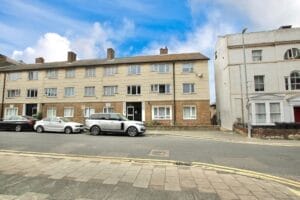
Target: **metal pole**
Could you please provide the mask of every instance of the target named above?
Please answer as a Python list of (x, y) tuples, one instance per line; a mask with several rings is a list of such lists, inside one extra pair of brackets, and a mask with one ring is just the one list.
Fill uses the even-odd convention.
[(241, 81), (240, 86), (241, 100), (241, 105), (242, 115), (241, 117), (243, 118), (241, 120), (244, 127), (245, 124), (244, 115), (244, 97), (242, 87), (243, 83), (242, 85), (242, 78), (241, 65), (239, 65), (240, 79), (240, 83)]
[(247, 118), (248, 132), (248, 138), (251, 138), (251, 128), (250, 119), (249, 102), (248, 85), (247, 75), (246, 60), (245, 48), (244, 37), (244, 33), (246, 32), (247, 28), (244, 28), (242, 32), (242, 37), (243, 53), (244, 70), (245, 76), (245, 80), (246, 96), (247, 101), (246, 105), (247, 111), (248, 120)]

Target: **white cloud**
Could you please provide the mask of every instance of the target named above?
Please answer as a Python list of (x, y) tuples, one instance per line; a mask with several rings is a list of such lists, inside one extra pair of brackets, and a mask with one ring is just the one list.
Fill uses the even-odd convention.
[(25, 50), (21, 51), (16, 51), (18, 50), (13, 51), (12, 58), (18, 60), (22, 60), (25, 62), (32, 63), (36, 57), (44, 57), (47, 62), (52, 61), (57, 61), (66, 60), (67, 54), (66, 52), (70, 50), (70, 41), (65, 37), (58, 35), (60, 34), (54, 33), (46, 33), (45, 35), (40, 38), (35, 46), (31, 47), (27, 47)]
[(107, 48), (117, 48), (120, 43), (125, 39), (133, 35), (135, 26), (133, 22), (127, 19), (124, 19), (122, 24), (118, 27), (114, 29), (110, 25), (106, 23), (102, 24), (98, 22), (94, 23), (86, 32), (80, 35), (76, 35), (72, 32), (68, 32), (67, 36), (63, 36), (57, 33), (47, 33), (42, 36), (41, 37), (34, 46), (27, 47), (23, 50), (17, 50), (13, 51), (12, 58), (18, 60), (22, 60), (27, 63), (32, 63), (36, 57), (44, 57), (46, 62), (58, 61), (62, 61), (67, 59), (67, 51), (71, 50), (78, 54), (78, 58), (83, 59), (105, 57)]

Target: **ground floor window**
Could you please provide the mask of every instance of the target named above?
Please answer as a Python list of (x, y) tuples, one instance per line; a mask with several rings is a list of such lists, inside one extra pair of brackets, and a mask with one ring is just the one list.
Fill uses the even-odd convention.
[(48, 107), (47, 110), (47, 117), (52, 118), (52, 117), (56, 117), (56, 108), (54, 107)]
[(112, 107), (104, 107), (103, 109), (103, 113), (114, 113), (114, 108)]
[(90, 107), (86, 107), (84, 110), (84, 117), (86, 118), (90, 117), (90, 115), (95, 113), (95, 109), (94, 109)]
[(7, 119), (11, 117), (12, 116), (17, 116), (18, 114), (18, 108), (14, 107), (12, 108), (5, 108), (5, 119)]
[(270, 121), (273, 123), (282, 121), (281, 120), (281, 114), (280, 107), (280, 103), (270, 103)]
[(155, 120), (167, 120), (171, 119), (172, 115), (171, 117), (171, 106), (153, 106), (152, 109), (152, 119)]
[(64, 117), (73, 117), (74, 115), (74, 108), (72, 107), (65, 107), (64, 110)]
[(256, 103), (255, 105), (256, 119), (256, 123), (266, 123), (266, 112), (265, 103)]
[[(250, 118), (254, 123), (255, 124), (273, 124), (276, 122), (281, 122), (282, 112), (281, 103), (279, 102), (261, 102), (257, 103), (253, 103), (253, 105), (248, 108), (250, 109), (249, 112), (251, 113)], [(254, 107), (252, 110), (251, 107), (254, 106)]]
[(183, 109), (183, 119), (188, 120), (192, 119), (196, 119), (196, 106), (184, 106)]

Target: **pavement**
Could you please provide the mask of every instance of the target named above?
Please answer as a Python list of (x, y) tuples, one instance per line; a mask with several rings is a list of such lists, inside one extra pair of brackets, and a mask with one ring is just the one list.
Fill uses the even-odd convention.
[(143, 161), (139, 160), (105, 159), (95, 156), (91, 157), (75, 156), (69, 156), (66, 154), (52, 154), (12, 152), (0, 151), (0, 199), (27, 200), (73, 199), (77, 200), (108, 199), (203, 199), (237, 199), (246, 200), (300, 199), (299, 195), (300, 183), (293, 181), (294, 185), (281, 183), (272, 179), (252, 177), (249, 175), (244, 175), (228, 170), (222, 170), (218, 169), (213, 166), (195, 165), (189, 166), (152, 160)]
[(232, 131), (228, 131), (198, 130), (147, 130), (147, 135), (164, 135), (177, 136), (198, 139), (204, 139), (209, 140), (226, 142), (235, 143), (240, 143), (251, 144), (262, 145), (281, 146), (300, 147), (300, 140), (291, 140), (277, 139), (273, 139), (249, 138), (247, 137), (236, 133)]

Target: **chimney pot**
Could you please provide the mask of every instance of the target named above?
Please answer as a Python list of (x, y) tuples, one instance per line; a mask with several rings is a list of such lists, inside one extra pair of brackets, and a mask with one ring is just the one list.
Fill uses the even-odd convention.
[(164, 54), (168, 54), (168, 48), (166, 47), (164, 48), (160, 48), (160, 55)]
[(113, 48), (108, 48), (107, 51), (107, 59), (110, 60), (114, 59), (115, 57), (115, 52)]
[(70, 51), (68, 51), (68, 55), (67, 60), (68, 62), (72, 62), (76, 61), (76, 54), (74, 52)]
[(39, 57), (35, 59), (35, 63), (38, 64), (40, 64), (44, 63), (44, 58), (43, 57)]

